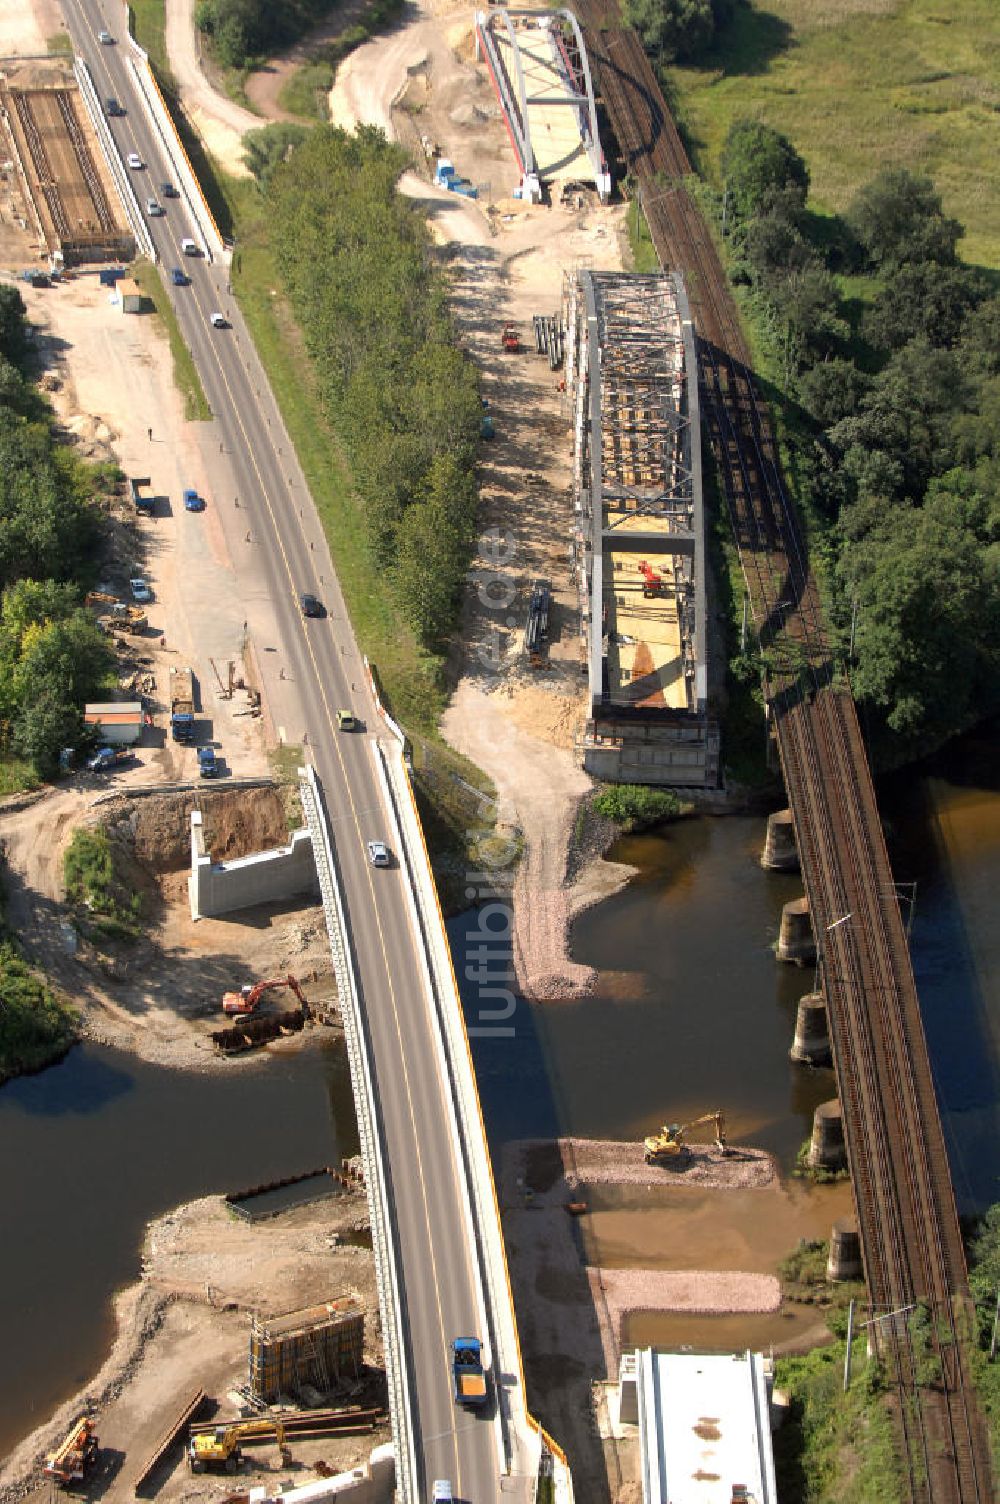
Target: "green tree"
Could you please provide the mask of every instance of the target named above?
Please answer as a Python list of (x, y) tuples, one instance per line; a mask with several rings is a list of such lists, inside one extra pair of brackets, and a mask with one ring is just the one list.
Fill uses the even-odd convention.
[(23, 365), (28, 339), (28, 325), (26, 308), (19, 289), (9, 284), (0, 284), (0, 355), (19, 368)]
[(70, 452), (56, 448), (47, 425), (16, 421), (0, 424), (0, 588), (24, 578), (76, 579), (91, 550), (96, 534), (96, 517), (90, 505), (89, 481), (85, 470)]
[[(829, 436), (843, 456), (844, 465), (866, 493), (919, 500), (931, 476), (950, 468), (956, 453), (956, 418), (965, 410), (973, 394), (961, 364), (952, 352), (932, 348), (925, 340), (915, 340), (897, 353), (872, 383), (857, 413), (834, 425)], [(896, 480), (886, 489), (890, 476)]]
[(849, 359), (842, 357), (833, 357), (814, 364), (800, 374), (797, 384), (799, 398), (805, 408), (822, 428), (828, 429), (844, 418), (856, 415), (870, 384), (870, 378)]
[(956, 245), (964, 230), (959, 222), (945, 216), (939, 195), (928, 177), (911, 173), (905, 168), (886, 168), (860, 190), (850, 205), (847, 217), (871, 265), (881, 268), (899, 266), (913, 262), (932, 261), (944, 266), (953, 264), (956, 258)]
[(372, 127), (352, 135), (321, 125), (272, 170), (265, 187), (283, 277), (307, 345), (322, 403), (343, 445), (358, 493), (368, 549), (379, 566), (388, 570), (394, 596), (427, 645), (439, 647), (454, 619), (477, 510), (473, 476), (481, 413), (475, 369), (455, 347), (444, 280), (432, 256), (427, 229), (418, 212), (395, 192), (406, 158)]
[[(19, 657), (10, 675), (8, 710), (12, 743), (17, 752), (32, 762), (42, 777), (50, 778), (58, 771), (60, 753), (64, 747), (79, 745), (84, 738), (83, 707), (86, 701), (109, 689), (114, 661), (110, 648), (88, 612), (78, 608), (64, 618), (27, 623), (21, 637)], [(5, 621), (3, 644), (7, 647)]]
[(260, 186), (264, 189), (268, 187), (272, 173), (281, 162), (286, 161), (303, 140), (309, 127), (291, 122), (277, 122), (247, 133), (244, 137), (244, 162)]
[(75, 1032), (76, 1016), (70, 1009), (59, 1003), (44, 981), (28, 964), (12, 939), (4, 938), (0, 943), (0, 1080), (24, 1071), (34, 1070), (58, 1057), (72, 1042)]
[(715, 30), (715, 16), (711, 0), (622, 0), (622, 19), (637, 31), (646, 50), (664, 60), (692, 58), (704, 50), (711, 41)]
[(849, 327), (839, 312), (839, 297), (835, 279), (824, 267), (814, 264), (790, 273), (784, 281), (779, 301), (788, 325), (795, 348), (798, 366), (809, 364), (830, 354), (848, 340)]
[(961, 346), (964, 357), (973, 370), (983, 376), (1000, 376), (1000, 297), (992, 297), (982, 302), (966, 315), (961, 338)]
[(988, 545), (996, 502), (978, 492), (960, 471), (934, 483), (921, 509), (898, 507), (883, 513), (879, 525), (840, 557), (839, 571), (846, 597), (859, 605), (853, 685), (857, 694), (880, 712), (887, 728), (910, 754), (936, 746), (958, 728), (996, 711), (1000, 697), (1000, 595), (996, 544)]
[(31, 762), (41, 777), (51, 780), (59, 773), (61, 750), (79, 745), (83, 732), (83, 719), (81, 707), (72, 703), (58, 683), (42, 680), (32, 683), (32, 695), (22, 706), (14, 727), (14, 746), (17, 752)]
[(884, 350), (897, 350), (918, 337), (935, 346), (950, 348), (956, 345), (967, 327), (968, 314), (983, 301), (985, 289), (980, 274), (971, 268), (920, 261), (896, 267), (876, 297), (864, 320), (864, 333), (872, 344)]
[(726, 137), (721, 159), (721, 168), (731, 212), (738, 221), (746, 221), (759, 212), (766, 211), (779, 195), (786, 206), (792, 201), (804, 204), (808, 193), (809, 175), (805, 162), (785, 136), (763, 122), (742, 118), (733, 122)]
[(1000, 1203), (994, 1203), (985, 1213), (971, 1241), (969, 1281), (972, 1292), (980, 1311), (981, 1322), (985, 1318), (986, 1329), (992, 1326), (992, 1318), (1000, 1288)]
[(440, 643), (450, 631), (467, 567), (474, 533), (475, 491), (472, 479), (452, 456), (436, 456), (428, 471), (426, 497), (406, 512), (398, 529), (398, 552), (395, 573), (400, 600), (414, 628), (428, 645)]
[[(799, 272), (819, 263), (816, 253), (806, 240), (799, 226), (797, 213), (789, 213), (788, 193), (784, 190), (770, 198), (770, 206), (745, 221), (740, 235), (743, 259), (753, 282), (771, 293), (781, 286), (789, 272)], [(801, 205), (793, 191), (799, 210)]]

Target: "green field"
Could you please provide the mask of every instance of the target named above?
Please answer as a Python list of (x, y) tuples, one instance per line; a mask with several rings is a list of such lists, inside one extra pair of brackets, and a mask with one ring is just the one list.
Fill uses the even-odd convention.
[(669, 69), (668, 83), (695, 167), (717, 181), (720, 151), (731, 122), (739, 116), (758, 117), (788, 136), (807, 162), (812, 178), (810, 206), (821, 212), (842, 212), (859, 186), (887, 164), (929, 174), (942, 194), (945, 210), (966, 225), (967, 237), (959, 246), (965, 260), (987, 267), (1000, 268), (1000, 174), (996, 144), (1000, 118), (1000, 4), (995, 0), (755, 0), (741, 7), (707, 66)]

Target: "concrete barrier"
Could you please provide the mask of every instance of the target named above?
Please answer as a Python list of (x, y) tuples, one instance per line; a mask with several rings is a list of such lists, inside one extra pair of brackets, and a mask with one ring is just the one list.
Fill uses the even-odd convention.
[[(472, 1245), (476, 1248), (486, 1308), (488, 1336), (496, 1375), (502, 1449), (501, 1467), (514, 1474), (538, 1475), (544, 1448), (551, 1456), (555, 1494), (562, 1504), (569, 1504), (573, 1496), (572, 1480), (564, 1453), (527, 1410), (523, 1367), (499, 1211), (469, 1043), (449, 945), (414, 795), (405, 761), (403, 734), (382, 714), (396, 734), (387, 751), (379, 746), (376, 754), (382, 760), (391, 813), (397, 832), (397, 849), (411, 888), (415, 931), (424, 945), (447, 1081), (450, 1089), (461, 1150), (459, 1161), (465, 1173), (474, 1230)], [(512, 1408), (510, 1385), (502, 1382), (504, 1374), (515, 1376), (520, 1403), (519, 1413)]]
[(155, 264), (157, 256), (128, 171), (125, 167), (113, 139), (88, 66), (83, 59), (74, 56), (73, 69), (81, 95), (87, 105), (103, 156), (121, 197), (129, 224), (139, 250)]
[(191, 230), (207, 260), (228, 262), (230, 258), (196, 175), (177, 132), (150, 65), (148, 56), (131, 35), (129, 65), (151, 125), (155, 129), (181, 191), (191, 222)]

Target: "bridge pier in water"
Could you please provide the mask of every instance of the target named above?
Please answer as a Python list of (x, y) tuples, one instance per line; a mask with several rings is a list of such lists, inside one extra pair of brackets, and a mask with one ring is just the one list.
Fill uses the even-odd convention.
[(807, 1161), (810, 1168), (816, 1169), (839, 1170), (846, 1167), (846, 1148), (840, 1099), (834, 1098), (816, 1107), (814, 1114), (812, 1136)]
[(831, 1232), (829, 1253), (826, 1272), (827, 1279), (833, 1282), (845, 1282), (863, 1279), (863, 1268), (858, 1227), (854, 1217), (843, 1217), (834, 1223)]
[(799, 859), (792, 813), (789, 808), (774, 812), (768, 816), (764, 849), (760, 859), (762, 868), (777, 871), (799, 871)]
[(779, 960), (800, 964), (813, 963), (816, 958), (816, 948), (813, 936), (808, 897), (788, 901), (783, 907), (776, 953)]
[(822, 992), (812, 992), (801, 997), (798, 1004), (794, 1039), (790, 1051), (790, 1057), (794, 1062), (817, 1066), (831, 1064), (831, 1047), (825, 998)]

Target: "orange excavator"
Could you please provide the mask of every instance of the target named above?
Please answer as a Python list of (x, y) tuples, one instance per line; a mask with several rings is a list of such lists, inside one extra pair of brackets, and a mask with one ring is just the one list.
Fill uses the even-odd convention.
[(638, 563), (638, 569), (643, 578), (643, 596), (647, 598), (655, 597), (666, 590), (667, 582), (662, 574), (651, 566), (647, 561), (643, 560)]
[(292, 975), (286, 977), (262, 980), (252, 985), (244, 985), (239, 992), (228, 991), (223, 995), (222, 1006), (224, 1013), (231, 1016), (246, 1016), (254, 1012), (264, 993), (271, 989), (286, 987), (292, 989), (305, 1011), (308, 1007), (307, 1001), (298, 982)]
[(54, 1453), (48, 1456), (43, 1470), (45, 1475), (64, 1487), (83, 1479), (86, 1473), (96, 1462), (98, 1455), (98, 1441), (93, 1420), (85, 1416), (77, 1422)]

